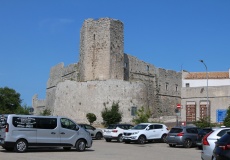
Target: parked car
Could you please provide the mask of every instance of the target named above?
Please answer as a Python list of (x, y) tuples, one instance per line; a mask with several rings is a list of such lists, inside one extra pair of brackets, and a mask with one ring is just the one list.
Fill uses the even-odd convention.
[(191, 147), (196, 145), (196, 141), (198, 133), (201, 129), (197, 127), (191, 126), (179, 126), (177, 127), (173, 127), (169, 132), (166, 138), (166, 140), (167, 144), (171, 147), (175, 147), (177, 145), (181, 145), (185, 147), (186, 148), (191, 148)]
[(3, 139), (5, 135), (5, 131), (7, 120), (8, 114), (3, 114), (1, 115), (0, 116), (0, 140), (2, 137)]
[(5, 150), (10, 151), (22, 152), (26, 152), (28, 148), (37, 147), (63, 147), (64, 150), (69, 150), (72, 148), (76, 148), (77, 151), (83, 151), (87, 148), (90, 148), (92, 145), (92, 138), (88, 132), (72, 120), (68, 118), (60, 116), (46, 116), (24, 115), (19, 115), (11, 114), (13, 115), (8, 115), (5, 130), (4, 137), (0, 137), (0, 144)]
[(103, 133), (102, 129), (96, 128), (88, 124), (77, 124), (80, 126), (85, 129), (91, 134), (92, 138), (94, 138), (98, 140), (99, 140), (103, 138)]
[(166, 137), (169, 131), (169, 130), (166, 125), (158, 123), (141, 123), (135, 126), (131, 129), (130, 130), (124, 131), (123, 136), (123, 142), (128, 143), (132, 142), (136, 142), (140, 144), (144, 144), (146, 141), (151, 142), (154, 140), (160, 140), (163, 142), (165, 142)]
[(214, 160), (230, 160), (230, 132), (228, 132), (222, 136), (216, 143), (213, 153)]
[(199, 149), (202, 149), (202, 140), (205, 135), (213, 130), (211, 127), (207, 127), (209, 128), (204, 128), (199, 131), (197, 136), (196, 145)]
[(215, 142), (223, 136), (226, 132), (230, 131), (230, 128), (215, 128), (215, 129), (204, 136), (202, 141), (202, 145), (203, 149), (201, 153), (201, 156), (202, 160), (213, 160), (213, 151), (215, 147)]
[(110, 142), (112, 140), (118, 140), (116, 141), (121, 142), (123, 141), (122, 139), (122, 135), (124, 131), (129, 129), (133, 127), (133, 125), (129, 124), (113, 124), (109, 125), (105, 130), (104, 129), (103, 136), (106, 141), (106, 142)]

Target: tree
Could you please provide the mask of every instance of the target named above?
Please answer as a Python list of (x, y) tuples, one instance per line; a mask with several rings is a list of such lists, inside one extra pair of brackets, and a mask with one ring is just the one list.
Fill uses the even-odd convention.
[(42, 110), (44, 111), (40, 113), (40, 115), (47, 116), (51, 115), (51, 110), (49, 109), (44, 109), (46, 110)]
[(6, 87), (2, 88), (0, 88), (0, 113), (3, 114), (11, 114), (15, 113), (20, 114), (29, 114), (28, 107), (25, 105), (23, 108), (21, 105), (22, 100), (20, 98), (20, 94), (18, 93), (13, 89)]
[(122, 112), (119, 111), (119, 103), (120, 102), (116, 103), (113, 102), (111, 109), (108, 109), (106, 106), (104, 109), (101, 113), (103, 119), (103, 123), (106, 127), (107, 126), (110, 124), (118, 123), (122, 121)]
[(210, 122), (210, 117), (205, 117), (207, 118), (201, 118), (197, 121), (194, 122), (194, 124), (198, 127), (203, 128), (207, 127), (211, 127), (212, 125)]
[(135, 118), (133, 120), (134, 123), (136, 124), (148, 122), (148, 118), (149, 119), (151, 115), (149, 110), (145, 110), (144, 107), (140, 107), (142, 108), (138, 109), (137, 113), (135, 114), (137, 114)]
[(95, 121), (96, 121), (97, 118), (95, 114), (93, 113), (87, 113), (86, 116), (90, 124), (90, 125)]
[(18, 109), (14, 112), (17, 114), (22, 114), (27, 115), (31, 113), (29, 112), (31, 107), (26, 106), (28, 105), (23, 105), (23, 106), (16, 108)]
[(227, 109), (227, 114), (224, 120), (223, 125), (227, 127), (230, 127), (230, 106), (228, 110)]

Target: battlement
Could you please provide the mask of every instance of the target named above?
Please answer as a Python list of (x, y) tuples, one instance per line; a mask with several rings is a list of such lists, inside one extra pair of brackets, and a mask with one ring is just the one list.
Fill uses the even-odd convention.
[(63, 82), (65, 80), (71, 80), (78, 81), (78, 65), (77, 63), (68, 65), (69, 66), (64, 67), (64, 63), (62, 62), (51, 68), (50, 72), (50, 76), (47, 83), (47, 89), (51, 88), (56, 87), (56, 86), (59, 82)]

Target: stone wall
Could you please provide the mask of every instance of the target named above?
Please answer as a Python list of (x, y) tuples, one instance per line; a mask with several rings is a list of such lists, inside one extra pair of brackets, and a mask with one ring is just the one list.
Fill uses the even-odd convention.
[(54, 104), (56, 97), (56, 93), (55, 95), (56, 90), (56, 86), (61, 82), (68, 79), (68, 80), (77, 81), (79, 77), (78, 70), (78, 64), (71, 64), (67, 66), (64, 66), (64, 63), (60, 63), (50, 69), (50, 74), (49, 78), (47, 82), (46, 95), (46, 99), (44, 100), (40, 100), (36, 97), (38, 97), (38, 95), (34, 95), (32, 100), (33, 102), (32, 107), (33, 105), (34, 110), (34, 114), (39, 114), (45, 109), (49, 109), (52, 113), (55, 107)]
[(120, 80), (95, 81), (79, 82), (71, 81), (65, 80), (67, 81), (62, 82), (57, 85), (56, 94), (55, 92), (56, 98), (54, 103), (55, 107), (53, 115), (63, 115), (71, 118), (79, 122), (87, 123), (86, 114), (89, 113), (94, 113), (97, 117), (96, 123), (102, 123), (101, 111), (106, 107), (110, 108), (114, 102), (119, 102), (120, 110), (123, 114), (122, 122), (131, 122), (132, 118), (131, 113), (131, 107), (134, 106), (138, 107), (145, 106), (147, 101), (145, 97), (146, 97), (146, 88), (144, 84), (140, 82), (133, 82), (131, 83), (126, 81)]
[(39, 114), (45, 110), (46, 108), (46, 100), (42, 99), (44, 100), (38, 99), (38, 95), (36, 94), (35, 94), (32, 99), (32, 105), (34, 110), (33, 113)]
[(124, 56), (124, 49), (123, 30), (123, 26), (122, 22), (108, 18), (102, 18), (97, 20), (89, 19), (85, 20), (81, 30), (80, 51), (80, 81), (100, 80), (115, 79), (123, 79), (124, 72), (123, 68)]

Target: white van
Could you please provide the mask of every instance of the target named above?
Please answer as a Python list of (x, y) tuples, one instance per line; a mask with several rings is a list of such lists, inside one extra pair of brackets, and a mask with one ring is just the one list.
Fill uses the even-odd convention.
[(23, 115), (17, 115), (8, 115), (6, 124), (5, 133), (0, 139), (0, 145), (5, 149), (9, 151), (24, 152), (29, 148), (34, 147), (63, 147), (64, 150), (70, 150), (73, 146), (78, 151), (83, 151), (87, 148), (90, 148), (92, 145), (92, 138), (90, 134), (84, 129), (79, 126), (72, 120), (68, 118), (59, 116), (45, 116)]

